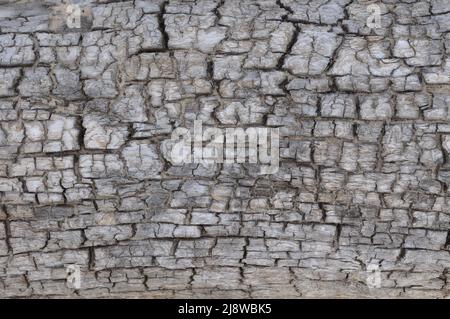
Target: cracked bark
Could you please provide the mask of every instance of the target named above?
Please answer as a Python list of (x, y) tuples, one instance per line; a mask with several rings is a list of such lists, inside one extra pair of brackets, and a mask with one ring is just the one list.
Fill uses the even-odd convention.
[[(381, 27), (370, 31), (366, 25), (366, 8), (355, 0), (301, 3), (282, 0), (237, 2), (232, 0), (190, 1), (89, 1), (79, 31), (53, 21), (52, 6), (47, 9), (33, 3), (33, 10), (14, 9), (11, 17), (0, 19), (0, 144), (0, 285), (4, 286), (1, 297), (207, 297), (259, 298), (264, 297), (449, 297), (450, 202), (448, 198), (450, 135), (449, 27), (443, 18), (450, 11), (433, 1), (421, 1), (426, 10), (408, 3), (403, 11), (390, 1), (384, 4)], [(167, 156), (166, 142), (176, 127), (191, 127), (197, 118), (210, 127), (280, 127), (280, 169), (276, 175), (259, 176), (251, 164), (173, 165)], [(65, 266), (72, 264), (82, 267), (82, 288), (73, 290), (65, 281)], [(367, 287), (368, 268), (376, 265), (382, 271), (380, 288)], [(431, 58), (425, 58), (424, 43), (428, 43)]]

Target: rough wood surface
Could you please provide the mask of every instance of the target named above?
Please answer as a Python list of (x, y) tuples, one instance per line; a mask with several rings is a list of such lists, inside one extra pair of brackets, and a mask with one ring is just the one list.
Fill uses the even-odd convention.
[[(0, 297), (230, 297), (235, 298), (336, 297), (449, 297), (450, 227), (450, 0), (321, 0), (75, 1), (82, 9), (79, 29), (67, 26), (67, 3), (48, 1), (0, 1)], [(261, 176), (252, 164), (173, 165), (167, 160), (165, 144), (175, 127), (192, 127), (194, 119), (215, 127), (280, 127), (280, 168), (276, 174)], [(367, 26), (368, 4), (380, 4), (382, 25), (372, 30)], [(67, 266), (80, 266), (82, 284), (77, 290), (67, 282)], [(367, 284), (374, 264), (381, 278), (378, 288)]]

